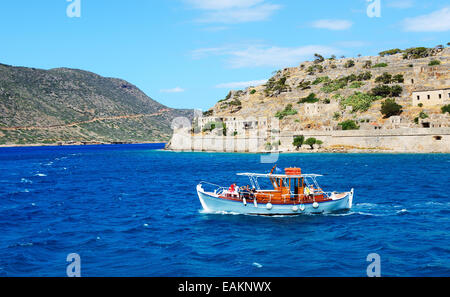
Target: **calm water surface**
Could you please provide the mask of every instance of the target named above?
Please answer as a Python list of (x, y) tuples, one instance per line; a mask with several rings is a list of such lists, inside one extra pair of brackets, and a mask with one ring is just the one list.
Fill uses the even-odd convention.
[(261, 164), (259, 155), (245, 154), (173, 153), (155, 150), (156, 145), (121, 145), (115, 146), (23, 148), (0, 148), (0, 276), (65, 276), (68, 253), (78, 253), (81, 257), (82, 276), (366, 276), (366, 256), (371, 253), (380, 254), (382, 276), (450, 276), (450, 155), (318, 154), (294, 154), (280, 155), (278, 167), (301, 166), (304, 173), (321, 173), (325, 175), (319, 181), (325, 190), (356, 190), (354, 208), (349, 213), (293, 217), (259, 217), (202, 213), (195, 191), (196, 184), (203, 180), (226, 185), (232, 182), (247, 184), (247, 180), (234, 174), (242, 171), (267, 172), (272, 165)]

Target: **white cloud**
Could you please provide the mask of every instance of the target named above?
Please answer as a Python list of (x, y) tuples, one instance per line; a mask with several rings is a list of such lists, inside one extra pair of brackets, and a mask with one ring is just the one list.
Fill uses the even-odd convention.
[(231, 68), (242, 68), (269, 67), (280, 68), (285, 67), (294, 66), (313, 57), (314, 53), (318, 53), (322, 55), (341, 54), (338, 49), (331, 47), (317, 45), (313, 45), (294, 47), (270, 47), (262, 45), (250, 45), (238, 48), (228, 45), (223, 47), (197, 49), (192, 52), (192, 57), (197, 59), (207, 57), (213, 55), (226, 57), (227, 66)]
[(444, 32), (450, 30), (450, 7), (445, 7), (445, 8), (433, 12), (429, 14), (424, 15), (412, 18), (408, 18), (403, 21), (403, 27), (405, 31), (416, 32)]
[(185, 0), (185, 2), (191, 4), (194, 8), (206, 10), (217, 10), (237, 8), (243, 8), (250, 7), (263, 2), (265, 0)]
[(282, 7), (279, 5), (263, 3), (266, 1), (264, 0), (184, 0), (194, 8), (205, 11), (204, 14), (196, 21), (207, 23), (224, 23), (228, 24), (261, 21), (268, 19), (275, 11)]
[(414, 1), (412, 0), (392, 0), (394, 1), (389, 1), (387, 4), (388, 7), (396, 8), (401, 9), (405, 9), (410, 8), (414, 6)]
[(228, 61), (231, 68), (258, 67), (274, 67), (278, 68), (291, 66), (295, 65), (312, 57), (316, 53), (323, 55), (337, 54), (338, 52), (336, 49), (329, 47), (313, 45), (308, 46), (292, 47), (251, 47), (246, 49), (233, 51), (229, 53), (230, 57)]
[(238, 82), (224, 83), (216, 85), (216, 88), (237, 89), (240, 89), (252, 86), (256, 86), (261, 85), (267, 82), (266, 78), (265, 80), (257, 80), (241, 82)]
[(370, 43), (363, 41), (339, 41), (341, 42), (337, 42), (336, 45), (347, 48), (351, 48), (362, 47), (366, 46)]
[(192, 58), (197, 59), (203, 58), (212, 55), (222, 55), (227, 53), (230, 49), (229, 47), (218, 47), (214, 48), (202, 48), (194, 50), (191, 52)]
[(353, 24), (352, 22), (347, 20), (329, 19), (321, 19), (323, 20), (318, 20), (311, 23), (311, 26), (315, 28), (323, 29), (336, 30), (345, 30), (350, 28)]
[(216, 32), (223, 31), (229, 29), (229, 27), (225, 26), (215, 26), (211, 27), (207, 27), (203, 29), (203, 31), (212, 32)]
[(278, 10), (280, 7), (279, 5), (265, 4), (257, 6), (248, 8), (234, 9), (215, 11), (209, 13), (200, 19), (198, 19), (199, 22), (212, 23), (225, 23), (230, 24), (250, 22), (263, 21), (267, 19), (272, 15), (274, 11)]
[(174, 87), (176, 88), (168, 89), (163, 89), (159, 91), (162, 93), (178, 93), (185, 92), (185, 89), (184, 89), (180, 87)]

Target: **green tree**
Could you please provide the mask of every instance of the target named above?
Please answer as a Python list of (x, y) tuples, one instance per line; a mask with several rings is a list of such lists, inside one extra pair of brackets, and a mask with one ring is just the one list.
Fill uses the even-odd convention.
[(449, 114), (450, 112), (450, 104), (448, 104), (442, 107), (441, 108), (441, 112), (444, 114), (448, 112)]
[(303, 98), (298, 101), (298, 104), (307, 103), (315, 103), (319, 101), (318, 97), (317, 99), (315, 93), (310, 93), (307, 97)]
[(314, 147), (314, 143), (315, 145), (317, 141), (316, 138), (308, 138), (305, 142), (305, 144), (310, 146), (312, 150)]
[(342, 130), (358, 130), (360, 128), (355, 121), (351, 120), (347, 120), (347, 121), (342, 122), (338, 124), (338, 125), (342, 127)]
[(404, 83), (404, 76), (402, 74), (398, 74), (394, 76), (393, 75), (392, 82), (403, 83)]
[(374, 96), (380, 96), (384, 98), (389, 96), (396, 97), (400, 96), (403, 91), (403, 89), (401, 86), (397, 85), (391, 87), (387, 85), (380, 85), (375, 87), (371, 90), (371, 94)]
[(297, 110), (293, 109), (293, 108), (292, 104), (288, 104), (284, 110), (282, 111), (277, 112), (275, 115), (275, 117), (279, 118), (281, 120), (285, 117), (289, 115), (294, 115), (298, 113)]
[(355, 66), (355, 62), (352, 60), (348, 60), (344, 65), (345, 68), (350, 68), (354, 66)]
[(389, 65), (386, 63), (379, 63), (371, 67), (374, 68), (381, 68), (386, 67)]
[(383, 75), (378, 76), (375, 80), (376, 83), (379, 83), (390, 84), (392, 80), (392, 75), (386, 72), (384, 73), (383, 74)]
[(364, 62), (363, 68), (366, 69), (370, 69), (372, 66), (372, 61), (368, 60)]
[(394, 49), (383, 51), (378, 54), (382, 57), (383, 57), (387, 55), (392, 55), (397, 54), (402, 52), (403, 51), (397, 48), (395, 49)]
[(414, 47), (416, 48), (411, 48), (404, 50), (403, 59), (416, 59), (428, 57), (431, 53), (430, 49), (423, 47)]
[(293, 145), (294, 146), (298, 149), (303, 145), (305, 138), (303, 135), (299, 135), (301, 136), (297, 136), (294, 138)]
[(436, 66), (441, 64), (441, 62), (437, 60), (433, 60), (429, 62), (428, 66)]
[(320, 63), (324, 61), (325, 60), (324, 57), (319, 54), (315, 53), (314, 56), (315, 58), (314, 63)]
[(385, 116), (383, 117), (388, 118), (392, 116), (398, 115), (402, 113), (402, 106), (396, 103), (395, 100), (391, 99), (386, 99), (382, 104), (381, 109), (381, 113)]

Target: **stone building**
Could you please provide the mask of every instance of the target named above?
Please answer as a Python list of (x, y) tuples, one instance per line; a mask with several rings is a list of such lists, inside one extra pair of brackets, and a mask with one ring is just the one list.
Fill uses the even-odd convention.
[(414, 91), (412, 94), (413, 106), (417, 106), (421, 103), (425, 106), (431, 106), (442, 105), (450, 103), (450, 88), (446, 88), (444, 89), (422, 90)]
[(270, 121), (266, 118), (262, 117), (258, 118), (252, 117), (248, 118), (236, 117), (199, 117), (194, 120), (194, 122), (197, 121), (199, 127), (202, 132), (206, 127), (208, 129), (212, 123), (221, 123), (225, 124), (227, 130), (227, 134), (231, 135), (235, 132), (241, 135), (251, 130), (267, 130), (270, 126)]
[(402, 116), (391, 116), (385, 123), (383, 126), (384, 129), (393, 129), (406, 128), (410, 128), (412, 125), (412, 123), (406, 118)]
[(328, 104), (320, 103), (311, 103), (303, 104), (300, 108), (300, 112), (303, 116), (308, 117), (329, 117), (333, 115), (333, 113), (340, 110), (339, 104), (337, 101), (333, 100)]
[(423, 128), (441, 128), (450, 127), (450, 116), (447, 114), (432, 114), (427, 118), (423, 119), (419, 119), (419, 125)]

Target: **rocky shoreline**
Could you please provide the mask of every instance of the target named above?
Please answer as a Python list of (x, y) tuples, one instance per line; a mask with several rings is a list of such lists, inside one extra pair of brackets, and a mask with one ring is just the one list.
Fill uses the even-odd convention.
[(68, 146), (82, 146), (103, 145), (113, 145), (134, 144), (158, 144), (167, 143), (165, 142), (59, 142), (57, 143), (48, 143), (26, 144), (8, 144), (0, 145), (0, 148), (4, 148), (17, 147), (17, 148), (24, 147), (47, 147)]

